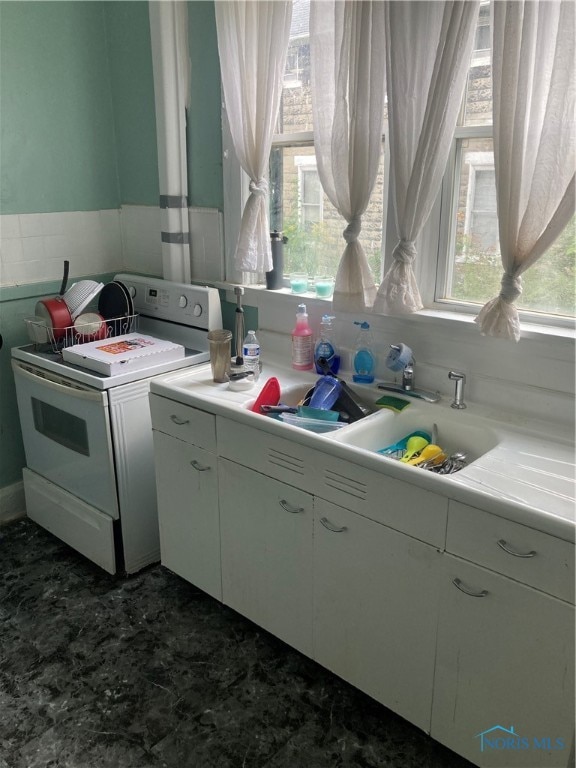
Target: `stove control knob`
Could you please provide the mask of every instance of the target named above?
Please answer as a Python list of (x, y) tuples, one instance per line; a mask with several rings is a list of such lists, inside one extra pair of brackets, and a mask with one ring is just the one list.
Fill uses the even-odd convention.
[(134, 298), (136, 295), (136, 288), (133, 286), (129, 286), (128, 289), (131, 298)]
[(199, 317), (202, 313), (202, 306), (199, 304), (195, 304), (193, 311), (193, 313), (195, 317)]
[(178, 303), (180, 308), (184, 308), (187, 306), (188, 302), (186, 296), (182, 295), (179, 297), (179, 301)]

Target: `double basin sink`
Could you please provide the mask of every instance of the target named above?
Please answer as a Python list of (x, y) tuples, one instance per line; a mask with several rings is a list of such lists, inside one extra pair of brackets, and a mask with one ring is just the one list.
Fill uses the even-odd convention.
[[(452, 498), (472, 506), (490, 504), (492, 511), (573, 541), (575, 534), (575, 466), (573, 433), (544, 418), (530, 418), (472, 402), (466, 410), (452, 409), (450, 396), (433, 403), (399, 395), (410, 404), (400, 412), (375, 407), (375, 402), (388, 393), (374, 386), (349, 383), (357, 401), (369, 411), (369, 415), (336, 431), (319, 434), (250, 411), (268, 378), (276, 377), (280, 386), (280, 402), (296, 407), (318, 379), (318, 375), (294, 371), (284, 366), (268, 364), (254, 388), (248, 391), (232, 391), (227, 383), (214, 383), (209, 365), (173, 372), (151, 381), (152, 392), (214, 414), (218, 414), (308, 446), (317, 446), (321, 450), (431, 490), (445, 490)], [(433, 425), (437, 426), (437, 443), (448, 456), (457, 452), (465, 453), (467, 463), (463, 470), (446, 476), (409, 466), (379, 453), (384, 448), (395, 443), (416, 430), (432, 434)]]
[[(467, 465), (498, 445), (499, 441), (498, 433), (486, 419), (477, 417), (464, 410), (452, 410), (448, 403), (428, 403), (405, 396), (400, 398), (410, 403), (399, 412), (384, 408), (379, 408), (374, 404), (386, 393), (372, 385), (349, 385), (355, 400), (368, 413), (365, 417), (337, 430), (322, 433), (321, 437), (363, 450), (375, 453), (402, 440), (415, 431), (422, 431), (431, 435), (435, 424), (437, 435), (437, 443), (448, 457), (458, 451), (465, 453)], [(310, 389), (310, 383), (294, 384), (283, 386), (281, 381), (281, 404), (293, 407), (298, 406)], [(250, 409), (254, 403), (253, 397), (243, 406)], [(287, 428), (299, 429), (287, 423)], [(390, 461), (388, 457), (382, 456), (383, 460)]]

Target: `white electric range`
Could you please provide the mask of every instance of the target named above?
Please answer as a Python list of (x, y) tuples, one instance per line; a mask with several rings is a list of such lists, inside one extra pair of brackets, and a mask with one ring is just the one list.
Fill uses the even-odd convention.
[(12, 361), (27, 467), (22, 471), (28, 516), (110, 573), (123, 572), (132, 573), (160, 559), (152, 430), (148, 399), (150, 381), (156, 376), (185, 367), (209, 362), (208, 331), (223, 327), (218, 289), (120, 273), (114, 278), (126, 287), (132, 298), (138, 333), (174, 342), (186, 348), (183, 358), (109, 376), (63, 361), (61, 351), (48, 344), (32, 344), (12, 349)]

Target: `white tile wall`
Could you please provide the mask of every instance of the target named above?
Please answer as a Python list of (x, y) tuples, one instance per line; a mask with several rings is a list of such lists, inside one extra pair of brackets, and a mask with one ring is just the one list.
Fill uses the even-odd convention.
[(122, 242), (124, 261), (124, 270), (131, 272), (144, 273), (162, 277), (161, 215), (159, 207), (145, 206), (123, 206), (120, 213), (121, 219)]
[(216, 209), (200, 208), (189, 208), (191, 270), (192, 280), (205, 280), (211, 282), (225, 280), (223, 222), (221, 212)]
[(123, 269), (122, 242), (120, 227), (120, 212), (116, 210), (50, 213), (44, 214), (24, 214), (0, 216), (0, 284), (4, 286), (26, 284), (61, 279), (64, 259), (70, 261), (70, 278)]
[(6, 215), (0, 217), (0, 239), (5, 238), (17, 238), (21, 236), (20, 227), (20, 219), (19, 215)]
[(125, 206), (120, 209), (93, 211), (6, 215), (0, 216), (0, 285), (4, 286), (29, 284), (60, 279), (63, 271), (63, 262), (66, 258), (70, 263), (70, 278), (105, 272), (132, 271), (162, 276), (162, 257), (160, 215), (160, 208), (147, 206)]

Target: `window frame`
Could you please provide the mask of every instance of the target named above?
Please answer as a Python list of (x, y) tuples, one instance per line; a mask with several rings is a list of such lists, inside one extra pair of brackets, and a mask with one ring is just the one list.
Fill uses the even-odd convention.
[[(466, 138), (493, 138), (493, 123), (456, 127), (440, 190), (430, 214), (416, 242), (417, 254), (414, 270), (426, 315), (437, 313), (445, 319), (452, 317), (456, 322), (479, 313), (481, 304), (444, 298), (446, 284), (451, 277), (456, 229), (456, 215), (461, 156), (460, 143)], [(234, 254), (242, 213), (248, 194), (249, 179), (241, 168), (234, 151), (223, 98), (222, 100), (224, 207), (224, 233), (226, 261), (226, 283), (240, 283), (247, 286), (264, 283), (264, 274), (239, 273), (234, 266)], [(384, 161), (381, 275), (374, 275), (377, 287), (392, 263), (391, 254), (397, 242), (394, 207), (390, 187), (390, 158), (388, 136), (388, 123), (385, 119), (382, 136)], [(520, 321), (526, 330), (541, 328), (553, 336), (556, 330), (563, 337), (568, 329), (574, 331), (576, 318), (518, 309)], [(314, 131), (303, 132), (274, 134), (271, 148), (314, 146)], [(290, 287), (287, 278), (284, 285)]]
[[(318, 200), (314, 202), (305, 199), (307, 188), (307, 179), (313, 172), (319, 181), (317, 163), (315, 155), (294, 155), (294, 163), (298, 170), (298, 212), (300, 225), (305, 227), (308, 222), (318, 222), (323, 220), (324, 198), (321, 186), (318, 192)], [(318, 209), (318, 218), (309, 220), (305, 213), (309, 209)]]
[[(416, 278), (420, 289), (422, 301), (426, 310), (457, 313), (468, 315), (477, 315), (482, 307), (482, 304), (445, 298), (446, 287), (451, 279), (454, 262), (454, 247), (456, 232), (456, 213), (458, 205), (458, 186), (460, 175), (461, 152), (458, 144), (466, 139), (479, 138), (493, 138), (492, 125), (458, 127), (455, 132), (441, 188), (430, 215), (417, 241), (418, 256), (415, 267)], [(518, 308), (520, 322), (526, 326), (542, 326), (552, 329), (574, 329), (576, 322), (576, 317), (556, 315)]]

